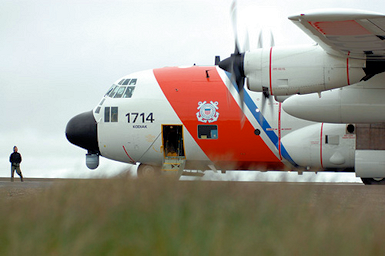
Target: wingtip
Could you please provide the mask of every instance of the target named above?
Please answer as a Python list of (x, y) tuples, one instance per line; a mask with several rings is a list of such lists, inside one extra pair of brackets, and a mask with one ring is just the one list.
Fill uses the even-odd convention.
[(383, 13), (355, 9), (341, 8), (329, 8), (325, 9), (319, 9), (309, 10), (299, 13), (288, 16), (288, 19), (294, 21), (298, 21), (302, 19), (306, 19), (308, 21), (323, 21), (323, 19), (331, 20), (331, 19), (336, 21), (340, 20), (353, 19), (374, 18), (379, 17), (385, 17)]

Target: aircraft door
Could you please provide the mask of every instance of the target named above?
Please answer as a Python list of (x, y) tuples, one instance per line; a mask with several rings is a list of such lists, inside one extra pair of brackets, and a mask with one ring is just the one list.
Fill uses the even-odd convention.
[(164, 157), (185, 157), (184, 145), (183, 134), (183, 125), (163, 125), (162, 127), (163, 141)]

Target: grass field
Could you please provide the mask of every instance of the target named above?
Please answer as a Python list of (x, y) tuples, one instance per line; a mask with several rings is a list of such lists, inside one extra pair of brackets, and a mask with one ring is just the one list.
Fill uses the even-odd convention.
[[(155, 180), (151, 179), (138, 180), (134, 179), (111, 179), (109, 180), (91, 180), (59, 182), (48, 188), (38, 190), (33, 193), (17, 193), (9, 189), (0, 189), (0, 255), (384, 255), (385, 251), (384, 188), (363, 186), (356, 190), (343, 189), (344, 193), (340, 194), (338, 186), (327, 190), (318, 185), (305, 185), (229, 182), (179, 182), (168, 179)], [(371, 194), (370, 200), (362, 200), (362, 192)]]

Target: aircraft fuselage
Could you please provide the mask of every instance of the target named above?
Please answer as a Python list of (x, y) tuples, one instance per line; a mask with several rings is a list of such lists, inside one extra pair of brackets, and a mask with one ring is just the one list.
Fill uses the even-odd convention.
[[(354, 150), (355, 138), (354, 134), (346, 135), (346, 125), (319, 124), (295, 118), (285, 113), (280, 102), (275, 101), (271, 95), (268, 99), (261, 93), (244, 90), (244, 106), (240, 104), (238, 91), (231, 80), (230, 74), (214, 66), (208, 67), (191, 66), (155, 69), (132, 74), (119, 79), (111, 88), (92, 112), (95, 122), (92, 127), (96, 126), (96, 132), (98, 151), (84, 144), (79, 145), (90, 152), (114, 160), (134, 164), (138, 162), (148, 165), (161, 166), (167, 156), (177, 156), (186, 160), (186, 169), (203, 170), (214, 168), (224, 170), (291, 170), (299, 167), (308, 170), (341, 169), (352, 168), (354, 164)], [(341, 138), (341, 143), (332, 146), (325, 144), (322, 133), (326, 127), (331, 136)], [(343, 159), (336, 164), (324, 159), (323, 153), (330, 158), (336, 150), (340, 152), (338, 156)], [(71, 120), (67, 128), (67, 136), (71, 142), (78, 145), (76, 141), (71, 141)], [(302, 151), (309, 155), (309, 161), (302, 161), (305, 156)], [(297, 131), (296, 139), (287, 135)], [(306, 137), (301, 138), (306, 133)]]

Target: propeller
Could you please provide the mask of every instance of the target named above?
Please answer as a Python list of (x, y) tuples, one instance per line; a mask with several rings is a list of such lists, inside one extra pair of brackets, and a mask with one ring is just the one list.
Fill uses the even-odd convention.
[(220, 68), (231, 73), (231, 80), (236, 84), (239, 94), (239, 100), (241, 107), (242, 115), (242, 119), (244, 119), (243, 109), (244, 101), (244, 86), (246, 77), (244, 73), (244, 59), (245, 51), (248, 51), (250, 47), (249, 42), (248, 33), (246, 33), (246, 37), (243, 48), (240, 47), (239, 44), (237, 26), (237, 2), (238, 1), (234, 0), (231, 7), (231, 17), (235, 42), (235, 46), (234, 53), (229, 57), (219, 62), (218, 65)]
[[(244, 121), (244, 114), (243, 110), (244, 100), (244, 89), (245, 81), (246, 77), (244, 67), (244, 63), (245, 53), (250, 50), (249, 35), (247, 31), (246, 32), (243, 48), (240, 47), (238, 35), (237, 22), (237, 0), (234, 0), (231, 6), (231, 10), (230, 11), (233, 30), (235, 41), (235, 48), (233, 53), (227, 58), (218, 62), (216, 59), (216, 64), (222, 69), (226, 71), (231, 73), (231, 80), (235, 83), (239, 93), (239, 101), (241, 108), (242, 121)], [(263, 87), (263, 94), (261, 110), (263, 111), (266, 101), (270, 101), (271, 108), (273, 108), (273, 104), (268, 87)], [(263, 31), (261, 30), (259, 34), (258, 43), (258, 48), (264, 48), (263, 35)], [(272, 31), (270, 29), (270, 47), (274, 47), (274, 39)]]

